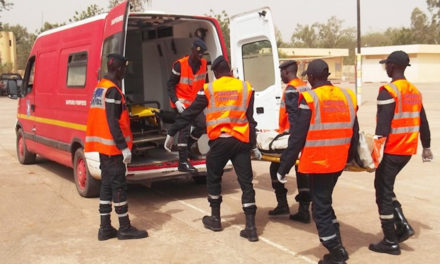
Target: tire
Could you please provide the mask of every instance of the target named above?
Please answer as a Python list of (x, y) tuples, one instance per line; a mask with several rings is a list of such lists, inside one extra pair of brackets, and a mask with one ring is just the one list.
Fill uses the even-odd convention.
[(22, 164), (31, 164), (35, 163), (36, 158), (36, 154), (29, 151), (26, 146), (23, 129), (22, 131), (21, 127), (17, 132), (16, 145), (16, 149), (18, 161)]
[(74, 158), (73, 168), (74, 178), (75, 183), (78, 193), (83, 197), (87, 197), (87, 198), (99, 196), (100, 190), (100, 181), (93, 178), (90, 174), (87, 167), (86, 160), (84, 155), (83, 148), (79, 148), (75, 151)]

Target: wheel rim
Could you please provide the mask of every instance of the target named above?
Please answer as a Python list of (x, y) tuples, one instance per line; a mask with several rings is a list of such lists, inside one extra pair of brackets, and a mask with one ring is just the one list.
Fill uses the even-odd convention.
[(18, 142), (19, 157), (20, 156), (19, 158), (22, 159), (24, 155), (24, 146), (23, 137), (20, 136)]
[(86, 183), (87, 174), (86, 171), (84, 159), (79, 159), (77, 163), (76, 169), (77, 179), (79, 186), (81, 189), (85, 189)]

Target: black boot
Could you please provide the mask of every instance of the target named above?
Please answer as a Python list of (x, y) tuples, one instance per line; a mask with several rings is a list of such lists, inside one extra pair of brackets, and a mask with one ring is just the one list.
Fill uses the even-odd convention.
[(107, 240), (113, 238), (115, 238), (117, 235), (117, 231), (112, 225), (111, 227), (110, 215), (101, 215), (101, 222), (100, 227), (98, 233), (98, 240), (101, 241)]
[(394, 227), (394, 220), (381, 220), (381, 223), (384, 235), (384, 239), (381, 241), (375, 244), (370, 244), (369, 247), (370, 250), (373, 251), (380, 253), (385, 253), (393, 255), (400, 255), (401, 253), (399, 245), (397, 241), (397, 239)]
[(373, 251), (380, 253), (385, 253), (393, 255), (400, 255), (401, 253), (400, 248), (397, 242), (391, 242), (387, 240), (385, 238), (379, 242), (375, 244), (370, 244), (369, 247), (370, 250)]
[(275, 190), (275, 193), (277, 201), (277, 205), (274, 209), (269, 211), (268, 214), (271, 216), (279, 216), (286, 215), (290, 214), (290, 212), (288, 204), (286, 194), (287, 196), (287, 189), (285, 189), (284, 184), (279, 183), (277, 179), (272, 179), (272, 186)]
[(205, 228), (209, 229), (216, 232), (218, 231), (222, 231), (222, 228), (220, 216), (220, 206), (216, 207), (211, 207), (211, 216), (204, 216), (202, 220), (203, 223)]
[(275, 216), (288, 215), (290, 212), (289, 208), (287, 204), (282, 204), (278, 203), (278, 204), (274, 209), (269, 211), (268, 214), (271, 216)]
[(325, 254), (322, 261), (321, 259), (318, 263), (319, 264), (343, 264), (347, 263), (345, 261), (349, 259), (348, 254), (344, 247), (341, 244), (336, 247), (332, 249), (329, 249), (330, 254)]
[(300, 202), (299, 205), (298, 212), (295, 214), (289, 216), (289, 217), (291, 220), (300, 222), (305, 223), (310, 223), (311, 221), (310, 213), (309, 211), (309, 207), (310, 203)]
[(179, 154), (179, 158), (178, 171), (185, 172), (193, 173), (197, 172), (197, 170), (188, 160), (188, 151), (187, 147), (179, 147), (178, 150)]
[(220, 214), (220, 205), (222, 201), (222, 197), (220, 196), (214, 199), (210, 197), (209, 196), (208, 199), (211, 209), (211, 216), (204, 216), (202, 220), (203, 223), (205, 228), (209, 229), (216, 232), (218, 231), (222, 231), (222, 228)]
[(415, 233), (413, 229), (409, 224), (403, 213), (400, 203), (397, 202), (398, 205), (395, 205), (394, 210), (394, 219), (396, 230), (397, 241), (400, 243), (406, 240), (410, 237), (414, 235), (414, 233)]
[(258, 237), (256, 228), (255, 223), (255, 213), (253, 214), (245, 214), (246, 218), (246, 224), (245, 229), (241, 230), (240, 232), (240, 236), (248, 239), (248, 241), (253, 242), (254, 242), (258, 241)]
[(120, 227), (118, 231), (117, 232), (117, 236), (119, 240), (136, 239), (144, 238), (148, 237), (148, 234), (146, 230), (139, 230), (135, 227), (131, 225), (130, 221), (127, 214), (127, 216), (121, 217), (119, 219), (120, 223)]

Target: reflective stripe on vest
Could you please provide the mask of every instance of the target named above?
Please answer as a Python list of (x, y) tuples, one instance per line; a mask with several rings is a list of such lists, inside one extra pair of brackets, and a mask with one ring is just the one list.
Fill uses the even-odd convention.
[[(251, 90), (247, 83), (231, 77), (221, 77), (221, 78), (205, 86), (204, 92), (209, 102), (205, 110), (207, 130), (208, 137), (212, 140), (217, 138), (224, 133), (234, 137), (243, 142), (249, 142), (249, 125), (246, 114), (251, 94)], [(222, 89), (222, 85), (231, 85), (226, 89)]]
[[(353, 133), (353, 129), (356, 113), (356, 103), (354, 95), (347, 90), (332, 86), (326, 85), (304, 93), (303, 95), (312, 113), (312, 117), (307, 135), (306, 141), (301, 154), (298, 171), (305, 173), (331, 173), (341, 171), (345, 166)], [(331, 92), (335, 95), (322, 97)], [(322, 99), (319, 98), (326, 98), (326, 100)]]
[(105, 97), (109, 87), (115, 87), (121, 95), (121, 104), (123, 108), (119, 121), (118, 121), (120, 128), (128, 147), (131, 149), (132, 145), (132, 136), (130, 128), (130, 124), (128, 111), (125, 105), (125, 99), (120, 89), (112, 82), (103, 78), (95, 89), (91, 102), (88, 116), (84, 150), (86, 152), (97, 152), (108, 155), (118, 155), (123, 152), (117, 147), (109, 128), (106, 115), (105, 105), (107, 101)]
[(405, 80), (397, 80), (382, 87), (385, 89), (392, 95), (395, 102), (395, 109), (393, 118), (391, 122), (391, 130), (386, 142), (384, 152), (389, 154), (402, 155), (411, 155), (416, 154), (417, 150), (419, 129), (420, 125), (421, 97), (420, 93), (412, 84)]

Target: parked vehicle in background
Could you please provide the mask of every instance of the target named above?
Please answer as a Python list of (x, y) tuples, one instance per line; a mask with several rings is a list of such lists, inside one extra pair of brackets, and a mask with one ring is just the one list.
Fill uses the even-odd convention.
[(22, 82), (22, 78), (20, 74), (16, 73), (4, 73), (0, 75), (0, 95), (5, 96), (3, 95), (7, 95), (12, 98), (17, 98), (18, 87), (20, 86)]

